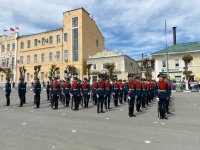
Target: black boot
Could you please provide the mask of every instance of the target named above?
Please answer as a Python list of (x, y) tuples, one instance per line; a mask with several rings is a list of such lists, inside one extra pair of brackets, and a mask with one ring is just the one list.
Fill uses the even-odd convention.
[(103, 110), (103, 101), (101, 104), (101, 113), (105, 113)]
[(165, 110), (163, 110), (163, 119), (164, 119), (168, 120), (167, 116), (166, 118)]
[(131, 108), (131, 113), (133, 117), (137, 117), (136, 116), (134, 113), (134, 108), (135, 107)]
[(163, 110), (160, 110), (160, 115), (159, 119), (163, 119)]
[(128, 115), (128, 117), (132, 117), (131, 111), (131, 107), (129, 107), (128, 112), (129, 110)]

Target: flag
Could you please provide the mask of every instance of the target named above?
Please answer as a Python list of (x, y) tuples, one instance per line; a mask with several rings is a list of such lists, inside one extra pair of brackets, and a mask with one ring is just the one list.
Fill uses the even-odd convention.
[(10, 31), (15, 31), (13, 27), (12, 29), (10, 26)]
[(14, 29), (19, 30), (19, 27), (15, 26), (17, 27)]
[(9, 30), (4, 29), (4, 33), (5, 32)]

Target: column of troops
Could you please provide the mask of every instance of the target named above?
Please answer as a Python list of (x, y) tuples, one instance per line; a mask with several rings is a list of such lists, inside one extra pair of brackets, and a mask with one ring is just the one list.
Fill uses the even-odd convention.
[[(62, 80), (58, 81), (56, 77), (48, 82), (46, 87), (47, 99), (50, 103), (51, 109), (57, 110), (59, 101), (66, 107), (72, 107), (70, 108), (78, 112), (80, 104), (84, 108), (88, 108), (90, 98), (92, 100), (92, 104), (97, 106), (97, 113), (105, 113), (104, 108), (109, 111), (111, 108), (111, 98), (114, 107), (119, 107), (119, 104), (126, 102), (128, 103), (128, 117), (136, 117), (134, 113), (134, 108), (136, 108), (136, 112), (141, 112), (141, 108), (146, 108), (153, 100), (157, 99), (158, 103), (158, 119), (168, 119), (165, 114), (169, 114), (169, 103), (171, 95), (171, 84), (169, 80), (161, 74), (158, 75), (159, 80), (157, 83), (153, 80), (140, 79), (140, 77), (135, 77), (135, 81), (133, 78), (133, 74), (128, 74), (128, 81), (124, 80), (120, 80), (114, 79), (112, 84), (109, 79), (105, 79), (101, 76), (99, 76), (99, 80), (94, 80), (91, 85), (87, 78), (85, 78), (82, 81), (76, 77), (74, 77), (72, 82), (70, 82), (70, 79)], [(19, 80), (18, 91), (20, 102), (20, 106), (18, 107), (23, 107), (23, 104), (26, 103), (26, 85), (21, 77)], [(34, 104), (36, 104), (36, 108), (40, 108), (40, 103), (41, 85), (37, 77), (33, 88), (34, 98)], [(7, 101), (7, 106), (10, 106), (10, 101), (11, 85), (9, 82), (8, 78), (5, 87), (5, 93)]]

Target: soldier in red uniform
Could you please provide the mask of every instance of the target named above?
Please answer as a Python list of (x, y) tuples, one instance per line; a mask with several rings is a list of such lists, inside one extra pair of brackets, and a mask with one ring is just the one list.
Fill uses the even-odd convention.
[(79, 107), (79, 103), (80, 91), (80, 87), (77, 81), (77, 77), (74, 77), (74, 82), (72, 83), (72, 87), (70, 92), (72, 93), (75, 106), (74, 110), (78, 111)]
[(141, 78), (139, 77), (134, 78), (136, 79), (136, 97), (137, 95), (136, 102), (136, 110), (137, 112), (141, 112), (140, 108), (141, 104), (142, 92), (141, 88), (142, 90), (142, 85), (139, 79)]
[(128, 85), (126, 81), (127, 80), (123, 80), (124, 94), (124, 103), (126, 101), (128, 92)]
[(123, 87), (124, 89), (122, 81), (120, 78), (118, 85), (119, 83), (119, 103), (122, 104), (123, 96)]
[(96, 105), (97, 103), (97, 92), (98, 86), (97, 85), (97, 81), (95, 78), (92, 84), (92, 98), (94, 102), (93, 104)]
[(114, 105), (115, 107), (119, 107), (118, 103), (119, 93), (119, 85), (117, 81), (117, 77), (116, 79), (115, 77), (114, 82), (112, 86), (112, 90), (114, 99)]
[(60, 91), (60, 86), (57, 80), (57, 77), (54, 77), (54, 83), (52, 85), (52, 89), (53, 93), (52, 91), (53, 97), (53, 103), (55, 104), (55, 108), (53, 109), (57, 110), (58, 108), (58, 102)]
[(105, 108), (108, 109), (106, 108), (111, 109), (110, 106), (110, 99), (112, 91), (112, 87), (108, 78), (107, 78), (105, 82)]
[(101, 76), (99, 76), (98, 88), (97, 93), (98, 100), (97, 105), (97, 113), (100, 113), (99, 108), (101, 105), (101, 113), (105, 113), (103, 110), (104, 99), (105, 93), (105, 84), (103, 80), (103, 77)]
[(145, 104), (146, 100), (146, 99), (147, 95), (146, 97), (147, 93), (147, 87), (146, 80), (143, 78), (141, 79), (142, 83), (142, 108), (146, 108)]

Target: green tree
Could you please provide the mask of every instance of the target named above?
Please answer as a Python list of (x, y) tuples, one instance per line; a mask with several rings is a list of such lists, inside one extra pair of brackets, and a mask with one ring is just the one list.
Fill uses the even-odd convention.
[(24, 80), (25, 76), (26, 70), (24, 66), (20, 67), (19, 66), (20, 78), (23, 78)]
[(191, 55), (187, 54), (186, 56), (185, 54), (182, 58), (183, 62), (184, 60), (185, 65), (184, 70), (186, 70), (182, 73), (185, 74), (187, 81), (188, 79), (192, 73), (192, 71), (188, 71), (188, 65), (193, 59), (193, 57)]
[(76, 75), (76, 67), (73, 65), (67, 65), (66, 69), (67, 69), (68, 76), (72, 77), (70, 76), (72, 75)]
[(88, 75), (88, 79), (90, 82), (91, 76), (90, 78), (91, 72), (91, 68), (92, 64), (87, 64), (86, 66), (86, 70)]
[(49, 81), (50, 80), (54, 77), (56, 72), (60, 70), (60, 67), (58, 67), (55, 65), (51, 65), (51, 68), (48, 70), (50, 70), (49, 75), (48, 79), (49, 77)]
[(10, 79), (12, 75), (11, 70), (11, 68), (4, 68), (3, 67), (2, 72), (6, 74), (6, 79)]
[(108, 71), (109, 75), (108, 73), (108, 76), (113, 82), (114, 76), (113, 75), (114, 67), (115, 67), (113, 63), (107, 63), (106, 62), (105, 67)]
[(35, 78), (38, 78), (38, 75), (41, 69), (41, 65), (36, 65), (38, 66), (34, 66), (34, 72)]

